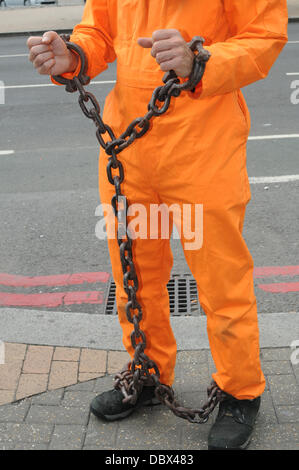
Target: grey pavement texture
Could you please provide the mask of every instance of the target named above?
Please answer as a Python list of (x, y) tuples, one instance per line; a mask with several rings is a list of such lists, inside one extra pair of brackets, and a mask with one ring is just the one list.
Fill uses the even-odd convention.
[(299, 4), (298, 0), (287, 0), (289, 15), (290, 18), (298, 17), (299, 15)]
[(81, 21), (84, 5), (83, 3), (79, 5), (58, 6), (56, 5), (40, 6), (31, 6), (24, 8), (1, 8), (0, 25), (0, 34), (11, 34), (26, 33), (50, 30), (72, 30), (75, 25)]
[[(97, 349), (118, 350), (122, 348), (122, 335), (117, 316), (105, 315), (96, 315), (85, 313), (68, 313), (16, 308), (0, 308), (1, 340), (9, 342), (72, 347), (85, 347)], [(291, 343), (299, 338), (299, 313), (271, 313), (259, 315), (260, 344), (262, 348), (277, 347), (289, 347)], [(177, 341), (178, 351), (189, 350), (208, 349), (209, 345), (207, 333), (207, 322), (205, 316), (197, 317), (172, 317), (171, 322), (172, 328)]]
[[(201, 425), (191, 424), (175, 416), (163, 406), (143, 407), (124, 420), (110, 423), (100, 421), (89, 413), (89, 403), (94, 396), (111, 388), (113, 381), (112, 376), (107, 376), (31, 397), (9, 405), (0, 406), (0, 450), (133, 450), (207, 450), (207, 438), (209, 430), (216, 416), (216, 410), (208, 423)], [(266, 389), (262, 397), (262, 404), (249, 450), (296, 450), (299, 446), (299, 366), (290, 362), (290, 348), (270, 348), (261, 350), (262, 365), (267, 381)], [(208, 350), (186, 351), (178, 353), (176, 369), (176, 379), (174, 388), (179, 401), (186, 406), (198, 406), (206, 400), (206, 388), (214, 371), (214, 365)]]

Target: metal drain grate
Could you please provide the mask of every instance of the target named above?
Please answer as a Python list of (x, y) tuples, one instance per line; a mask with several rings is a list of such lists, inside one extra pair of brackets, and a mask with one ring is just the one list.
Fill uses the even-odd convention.
[[(196, 316), (203, 315), (204, 313), (198, 301), (197, 288), (195, 279), (189, 274), (173, 274), (167, 285), (169, 295), (170, 307), (170, 312), (172, 316)], [(110, 281), (108, 295), (106, 303), (105, 314), (111, 315), (112, 314), (117, 314), (116, 300), (115, 297), (116, 287), (114, 281)]]

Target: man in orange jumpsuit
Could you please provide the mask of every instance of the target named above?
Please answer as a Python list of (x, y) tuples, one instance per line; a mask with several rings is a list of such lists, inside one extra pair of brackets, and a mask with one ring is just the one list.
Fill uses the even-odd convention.
[[(242, 235), (242, 230), (246, 206), (251, 196), (246, 167), (246, 145), (250, 127), (250, 116), (240, 88), (266, 77), (287, 40), (287, 8), (285, 0), (87, 0), (82, 21), (74, 29), (70, 40), (83, 48), (88, 60), (87, 76), (94, 78), (117, 58), (117, 84), (107, 98), (103, 118), (118, 137), (132, 120), (145, 114), (153, 89), (160, 85), (165, 71), (174, 70), (183, 80), (191, 74), (193, 56), (186, 42), (199, 35), (205, 38), (204, 46), (211, 54), (203, 79), (193, 92), (184, 92), (165, 115), (154, 120), (151, 132), (120, 154), (126, 175), (121, 189), (131, 203), (141, 204), (149, 210), (151, 204), (203, 205), (203, 243), (201, 247), (186, 249), (186, 235), (181, 236), (187, 262), (197, 283), (200, 302), (207, 316), (207, 327), (211, 350), (217, 371), (213, 376), (219, 387), (230, 396), (220, 404), (219, 415), (209, 434), (209, 448), (244, 448), (249, 441), (265, 384), (259, 358), (259, 339), (256, 301), (253, 284), (253, 262)], [(173, 384), (176, 355), (176, 343), (170, 324), (167, 284), (172, 266), (172, 257), (169, 240), (160, 236), (155, 238), (134, 240), (134, 260), (140, 284), (137, 298), (143, 308), (141, 327), (147, 338), (146, 354), (159, 366), (161, 382), (169, 386)], [(30, 59), (40, 74), (59, 75), (70, 78), (77, 74), (80, 66), (77, 56), (68, 50), (59, 36), (52, 30), (41, 37), (29, 37)], [(103, 393), (93, 400), (91, 409), (96, 416), (112, 420), (125, 417), (138, 406), (152, 401), (154, 387), (144, 387), (136, 405), (124, 404), (121, 391), (116, 389)], [(131, 357), (134, 353), (130, 340), (132, 326), (127, 320), (124, 307), (128, 299), (123, 288), (123, 277), (117, 240), (109, 239), (108, 244), (117, 291), (117, 303), (124, 344)], [(99, 161), (99, 182), (101, 202), (109, 204), (113, 195), (113, 187), (108, 183), (106, 173), (107, 156), (102, 152)]]

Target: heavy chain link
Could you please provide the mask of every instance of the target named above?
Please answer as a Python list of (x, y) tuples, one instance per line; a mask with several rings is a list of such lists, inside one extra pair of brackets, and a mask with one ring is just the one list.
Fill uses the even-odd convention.
[(177, 416), (194, 423), (205, 423), (217, 404), (227, 396), (213, 381), (207, 391), (208, 399), (202, 408), (196, 409), (185, 408), (177, 402), (172, 388), (160, 382), (160, 373), (157, 364), (144, 353), (147, 343), (145, 334), (139, 326), (143, 316), (141, 306), (137, 299), (138, 280), (133, 260), (133, 243), (127, 223), (128, 201), (121, 191), (121, 185), (124, 180), (124, 168), (117, 155), (133, 144), (135, 140), (144, 136), (151, 129), (151, 120), (155, 117), (166, 113), (170, 105), (172, 97), (179, 97), (182, 91), (193, 90), (203, 77), (206, 64), (210, 57), (210, 53), (203, 48), (204, 39), (200, 37), (194, 37), (188, 45), (194, 53), (194, 60), (191, 75), (186, 82), (181, 83), (174, 71), (167, 72), (163, 78), (164, 85), (157, 87), (154, 91), (148, 106), (148, 111), (144, 116), (134, 119), (124, 132), (117, 138), (110, 126), (104, 123), (101, 117), (99, 104), (95, 96), (83, 88), (91, 81), (86, 75), (87, 67), (87, 59), (82, 49), (76, 44), (69, 42), (70, 36), (62, 35), (63, 39), (70, 50), (78, 54), (81, 66), (78, 75), (71, 80), (58, 76), (52, 77), (59, 83), (66, 85), (66, 91), (71, 92), (79, 91), (79, 104), (85, 116), (93, 121), (96, 127), (96, 137), (108, 156), (107, 175), (109, 182), (115, 189), (115, 194), (112, 198), (111, 203), (118, 225), (117, 239), (120, 252), (120, 258), (123, 274), (123, 286), (128, 298), (125, 310), (128, 321), (133, 324), (134, 329), (131, 334), (131, 343), (134, 350), (134, 358), (120, 373), (115, 376), (115, 387), (122, 391), (125, 403), (135, 404), (144, 385), (155, 385), (155, 396)]

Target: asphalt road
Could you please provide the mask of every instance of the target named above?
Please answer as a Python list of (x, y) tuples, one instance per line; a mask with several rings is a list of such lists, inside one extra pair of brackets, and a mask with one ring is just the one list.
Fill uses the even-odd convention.
[[(0, 79), (5, 85), (5, 104), (0, 105), (0, 273), (5, 273), (28, 276), (40, 276), (82, 272), (111, 271), (106, 243), (97, 239), (95, 235), (96, 216), (95, 211), (99, 201), (97, 185), (98, 147), (93, 124), (83, 117), (75, 96), (64, 92), (63, 87), (27, 87), (27, 85), (49, 84), (49, 78), (37, 75), (26, 57), (26, 37), (0, 38)], [(299, 180), (291, 182), (263, 183), (251, 185), (252, 199), (249, 205), (244, 230), (244, 235), (257, 267), (274, 266), (299, 266), (298, 251), (298, 194)], [(289, 28), (289, 42), (266, 80), (252, 85), (244, 90), (252, 117), (251, 136), (286, 135), (299, 134), (299, 106), (291, 103), (291, 84), (299, 78), (299, 24), (291, 24)], [(248, 144), (248, 172), (250, 177), (299, 175), (299, 139), (293, 137), (283, 139), (251, 140)], [(256, 291), (260, 312), (287, 312), (298, 311), (298, 291), (288, 291), (288, 287), (281, 287), (285, 292), (266, 292), (258, 285), (280, 283), (298, 285), (299, 276), (285, 276), (279, 269), (276, 276), (256, 279)], [(178, 242), (172, 242), (175, 259), (173, 272), (189, 272)], [(102, 105), (113, 84), (90, 85)], [(86, 304), (64, 307), (66, 311), (101, 312), (102, 306)], [(103, 81), (115, 80), (116, 65), (112, 64), (97, 80)], [(0, 292), (24, 292), (29, 290), (0, 285)], [(30, 293), (42, 292), (40, 288), (31, 288)], [(12, 154), (1, 154), (5, 150), (14, 150)], [(298, 76), (286, 74), (298, 72)]]

